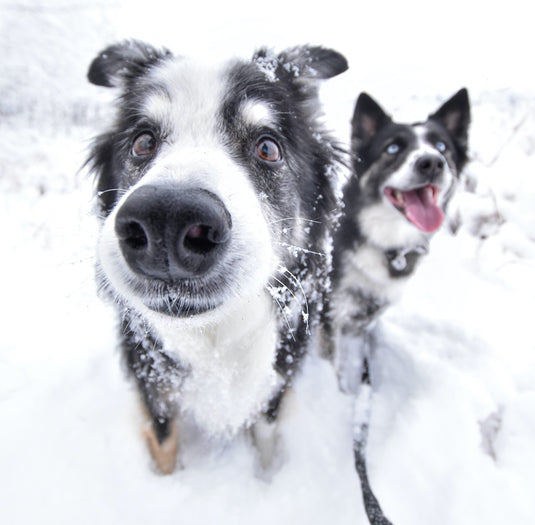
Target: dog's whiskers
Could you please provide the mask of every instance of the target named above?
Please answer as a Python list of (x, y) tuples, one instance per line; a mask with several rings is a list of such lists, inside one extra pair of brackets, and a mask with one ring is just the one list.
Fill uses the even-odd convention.
[(299, 221), (308, 222), (316, 224), (320, 224), (322, 222), (317, 220), (311, 219), (307, 219), (300, 217), (286, 217), (288, 218), (283, 218), (271, 221), (269, 221), (269, 224), (275, 224), (280, 222), (291, 221)]
[[(293, 281), (299, 288), (303, 296), (305, 309), (302, 313), (303, 319), (306, 324), (306, 333), (308, 334), (310, 333), (309, 328), (309, 308), (308, 299), (305, 291), (300, 280), (287, 268), (281, 265), (278, 270), (280, 272), (284, 275), (285, 274), (290, 276)], [(293, 297), (297, 299), (297, 297), (289, 290)]]
[(128, 190), (120, 188), (111, 188), (113, 189), (109, 189), (97, 192), (97, 197), (101, 197), (103, 195), (107, 193), (114, 192), (116, 192), (120, 194), (126, 194)]
[(283, 242), (276, 243), (290, 250), (294, 250), (307, 254), (317, 255), (323, 257), (327, 256), (326, 255), (325, 253), (313, 251), (302, 247)]
[[(283, 316), (289, 331), (292, 337), (293, 341), (295, 341), (294, 330), (296, 329), (291, 326), (286, 310), (286, 308), (280, 301), (276, 296), (279, 292), (278, 289), (269, 283), (265, 285), (267, 290), (271, 296), (277, 304)], [(281, 284), (283, 287), (289, 290), (287, 286), (282, 283)]]

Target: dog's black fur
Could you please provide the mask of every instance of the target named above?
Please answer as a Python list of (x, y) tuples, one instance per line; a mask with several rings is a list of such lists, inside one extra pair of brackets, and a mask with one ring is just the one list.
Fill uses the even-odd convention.
[[(282, 395), (297, 370), (321, 307), (321, 298), (327, 282), (329, 259), (325, 251), (335, 205), (332, 176), (339, 163), (338, 147), (319, 122), (318, 81), (337, 75), (347, 68), (346, 60), (338, 52), (318, 47), (296, 47), (277, 55), (263, 48), (250, 60), (232, 60), (203, 81), (193, 81), (197, 67), (165, 50), (159, 50), (138, 41), (126, 41), (105, 49), (92, 63), (87, 77), (93, 84), (119, 89), (116, 120), (108, 131), (96, 138), (88, 162), (95, 175), (102, 225), (97, 261), (97, 276), (100, 287), (116, 304), (121, 319), (120, 336), (123, 353), (151, 420), (158, 448), (170, 438), (176, 419), (188, 415), (210, 434), (230, 435), (256, 422), (262, 413), (269, 421), (275, 420)], [(232, 371), (252, 366), (255, 350), (272, 357), (265, 368), (250, 374), (259, 374), (257, 383), (274, 383), (255, 392), (241, 391), (236, 399), (254, 397), (241, 417), (234, 414), (232, 402), (222, 407), (196, 406), (189, 389), (208, 395), (219, 375), (216, 363), (221, 354), (232, 356)], [(236, 341), (220, 348), (214, 340), (230, 323)], [(200, 353), (205, 366), (215, 370), (198, 381)], [(215, 390), (208, 397), (213, 404), (228, 393)], [(255, 308), (264, 309), (262, 324), (254, 316)], [(176, 235), (186, 239), (175, 254)], [(256, 269), (265, 265), (269, 259), (269, 274)], [(206, 413), (213, 409), (214, 427)], [(256, 242), (266, 253), (253, 251)], [(247, 324), (250, 315), (259, 328)], [(181, 221), (188, 224), (177, 234)], [(245, 197), (235, 198), (234, 192), (242, 192)], [(273, 325), (268, 337), (262, 332)], [(246, 224), (256, 224), (252, 232)]]

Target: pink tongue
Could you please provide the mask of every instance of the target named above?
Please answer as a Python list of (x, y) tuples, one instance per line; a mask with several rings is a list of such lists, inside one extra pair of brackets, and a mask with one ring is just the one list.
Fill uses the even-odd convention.
[(442, 211), (436, 204), (433, 198), (433, 190), (431, 186), (410, 191), (402, 192), (405, 202), (405, 214), (409, 221), (413, 223), (416, 227), (425, 232), (432, 232), (438, 229), (441, 225), (444, 219), (444, 215)]

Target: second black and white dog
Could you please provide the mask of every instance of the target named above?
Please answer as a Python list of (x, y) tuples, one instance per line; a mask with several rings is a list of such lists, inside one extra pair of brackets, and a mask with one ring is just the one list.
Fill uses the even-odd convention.
[(330, 214), (335, 207), (333, 187), (338, 157), (335, 146), (319, 121), (318, 81), (338, 75), (348, 67), (340, 53), (319, 47), (296, 47), (279, 54), (261, 50), (250, 60), (232, 60), (216, 65), (204, 65), (136, 41), (128, 41), (107, 48), (93, 62), (87, 75), (93, 84), (119, 89), (116, 121), (95, 141), (89, 162), (95, 173), (103, 223), (97, 251), (97, 275), (101, 287), (116, 303), (120, 316), (121, 345), (129, 371), (135, 379), (150, 423), (146, 436), (157, 467), (163, 472), (172, 472), (177, 459), (177, 421), (193, 422), (207, 436), (231, 437), (240, 430), (275, 418), (280, 399), (302, 356), (318, 313), (327, 276)]
[(461, 89), (424, 122), (412, 124), (401, 124), (393, 121), (369, 95), (362, 93), (357, 101), (352, 122), (351, 152), (352, 176), (343, 189), (343, 212), (333, 245), (332, 293), (329, 300), (326, 326), (328, 350), (335, 362), (342, 391), (356, 391), (360, 383), (363, 360), (369, 350), (370, 327), (379, 314), (396, 297), (423, 255), (427, 252), (430, 239), (443, 223), (445, 210), (453, 194), (462, 169), (467, 161), (468, 130), (470, 119), (470, 110), (467, 89)]
[(414, 271), (418, 262), (427, 251), (430, 237), (443, 223), (445, 210), (454, 192), (460, 173), (467, 161), (468, 128), (470, 120), (468, 93), (463, 88), (423, 123), (401, 124), (394, 122), (370, 96), (364, 93), (358, 98), (352, 122), (351, 153), (352, 175), (343, 189), (343, 208), (338, 227), (333, 239), (331, 286), (326, 301), (323, 321), (324, 351), (334, 362), (341, 391), (355, 395), (353, 422), (353, 448), (355, 467), (359, 476), (366, 513), (372, 525), (392, 525), (385, 516), (369, 482), (366, 463), (366, 449), (369, 420), (371, 388), (368, 364), (372, 348), (372, 327), (379, 314), (388, 306)]

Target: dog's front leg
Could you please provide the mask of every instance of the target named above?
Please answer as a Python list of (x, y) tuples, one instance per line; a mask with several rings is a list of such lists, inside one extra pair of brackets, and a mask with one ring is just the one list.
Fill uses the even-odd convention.
[(258, 455), (258, 474), (260, 478), (270, 479), (273, 474), (279, 468), (283, 461), (283, 456), (281, 448), (281, 439), (279, 434), (278, 421), (282, 401), (286, 393), (286, 388), (279, 391), (271, 400), (266, 409), (251, 428), (252, 439)]
[(177, 466), (177, 456), (179, 444), (177, 425), (177, 399), (183, 379), (187, 374), (180, 364), (164, 352), (161, 345), (148, 329), (143, 329), (144, 324), (131, 316), (125, 315), (121, 332), (122, 340), (122, 348), (127, 367), (135, 379), (140, 397), (144, 418), (143, 433), (155, 465), (158, 471), (163, 474), (171, 474)]
[(370, 332), (365, 328), (360, 327), (358, 326), (351, 326), (349, 330), (345, 327), (337, 333), (338, 341), (334, 358), (334, 364), (336, 371), (340, 390), (345, 393), (358, 394), (361, 384), (361, 378), (364, 370), (364, 366), (371, 353), (372, 340)]

